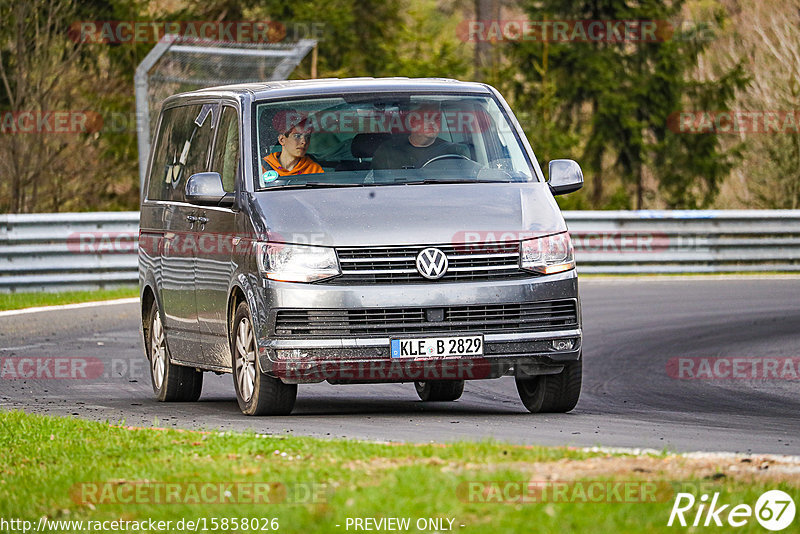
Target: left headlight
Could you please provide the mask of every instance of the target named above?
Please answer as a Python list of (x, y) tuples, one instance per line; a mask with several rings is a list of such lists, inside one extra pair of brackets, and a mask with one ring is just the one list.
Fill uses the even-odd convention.
[(574, 252), (570, 237), (567, 232), (521, 241), (521, 256), (520, 261), (521, 268), (543, 274), (552, 274), (569, 270), (575, 268)]
[(321, 280), (341, 274), (335, 250), (328, 247), (322, 247), (266, 242), (257, 242), (257, 254), (258, 268), (262, 275), (272, 280), (291, 282), (312, 282)]

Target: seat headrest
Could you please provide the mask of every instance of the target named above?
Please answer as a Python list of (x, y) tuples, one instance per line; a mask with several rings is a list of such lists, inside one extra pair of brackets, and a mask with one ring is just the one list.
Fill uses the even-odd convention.
[(378, 147), (384, 142), (391, 138), (391, 134), (385, 133), (362, 133), (354, 136), (351, 143), (351, 152), (354, 157), (359, 159), (366, 158), (372, 158)]
[(262, 154), (265, 155), (269, 152), (270, 148), (278, 144), (278, 138), (279, 132), (276, 131), (273, 125), (273, 119), (275, 115), (275, 111), (266, 110), (261, 113), (258, 122), (258, 126), (260, 134), (260, 149)]

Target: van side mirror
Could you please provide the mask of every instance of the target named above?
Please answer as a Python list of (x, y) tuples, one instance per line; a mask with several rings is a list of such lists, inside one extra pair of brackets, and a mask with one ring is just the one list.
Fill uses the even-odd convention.
[(223, 189), (222, 180), (220, 174), (215, 172), (203, 172), (194, 174), (188, 179), (185, 189), (185, 197), (188, 202), (200, 205), (215, 206), (224, 206), (228, 207), (233, 205), (235, 198), (234, 193), (228, 193)]
[(549, 180), (548, 184), (553, 195), (557, 195), (564, 194), (576, 191), (582, 187), (584, 182), (582, 170), (578, 163), (573, 160), (565, 159), (557, 159), (549, 162)]

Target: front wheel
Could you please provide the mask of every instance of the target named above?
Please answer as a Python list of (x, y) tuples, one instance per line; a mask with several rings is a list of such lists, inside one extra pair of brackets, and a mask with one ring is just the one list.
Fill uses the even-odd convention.
[(425, 402), (442, 401), (454, 401), (460, 398), (463, 393), (465, 380), (451, 380), (449, 381), (415, 381), (415, 388), (420, 399)]
[(201, 395), (203, 380), (203, 373), (193, 368), (176, 365), (171, 362), (164, 329), (157, 303), (153, 301), (150, 312), (148, 335), (146, 336), (148, 356), (150, 362), (151, 380), (154, 392), (158, 400), (163, 402), (182, 401), (197, 401)]
[(296, 401), (297, 384), (285, 384), (281, 380), (261, 373), (257, 360), (257, 349), (252, 320), (248, 306), (244, 302), (238, 305), (233, 324), (231, 339), (231, 350), (233, 358), (233, 379), (238, 403), (242, 412), (247, 415), (288, 415), (292, 410)]
[(580, 394), (582, 382), (582, 358), (577, 361), (566, 363), (563, 370), (557, 374), (526, 377), (516, 377), (516, 384), (520, 398), (527, 409), (532, 413), (565, 413), (571, 411), (577, 404)]

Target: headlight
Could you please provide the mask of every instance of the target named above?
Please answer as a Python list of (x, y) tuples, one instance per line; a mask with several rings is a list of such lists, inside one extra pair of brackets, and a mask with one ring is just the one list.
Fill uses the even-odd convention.
[(543, 274), (551, 274), (569, 270), (575, 267), (573, 247), (568, 232), (527, 240), (521, 242), (521, 268)]
[(335, 252), (333, 248), (265, 242), (257, 242), (257, 258), (259, 270), (263, 276), (276, 281), (297, 282), (312, 282), (321, 280), (341, 274)]

